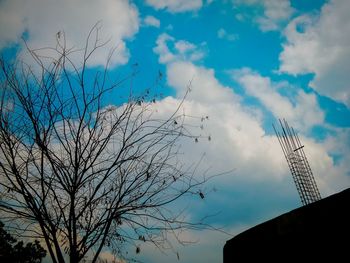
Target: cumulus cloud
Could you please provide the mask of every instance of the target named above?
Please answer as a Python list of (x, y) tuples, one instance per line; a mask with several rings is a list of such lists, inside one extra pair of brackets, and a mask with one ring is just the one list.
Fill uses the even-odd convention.
[[(204, 188), (206, 195), (203, 203), (192, 200), (189, 212), (191, 217), (200, 217), (209, 213), (220, 213), (212, 219), (216, 226), (225, 227), (225, 230), (233, 235), (237, 234), (243, 230), (295, 208), (300, 205), (299, 197), (283, 154), (277, 139), (274, 135), (267, 134), (263, 127), (263, 121), (260, 114), (242, 105), (237, 95), (230, 88), (223, 85), (217, 80), (214, 69), (197, 66), (193, 62), (179, 61), (174, 61), (166, 64), (167, 69), (166, 76), (168, 84), (175, 88), (177, 93), (177, 98), (169, 97), (155, 104), (158, 113), (165, 116), (169, 115), (180, 102), (181, 97), (188, 84), (188, 80), (192, 77), (192, 89), (185, 102), (182, 110), (187, 117), (184, 121), (194, 134), (201, 134), (197, 144), (193, 139), (185, 139), (179, 142), (183, 153), (180, 157), (180, 161), (185, 164), (199, 160), (204, 152), (204, 160), (197, 172), (200, 174), (208, 169), (209, 174), (214, 174), (234, 170), (226, 175), (209, 182)], [(300, 137), (322, 196), (322, 198), (346, 188), (350, 185), (348, 158), (336, 165), (324, 142), (317, 142), (313, 139), (305, 136), (301, 132)], [(180, 259), (187, 262), (194, 262), (199, 259), (194, 251), (199, 250), (204, 251), (206, 262), (211, 262), (220, 256), (217, 251), (229, 239), (226, 235), (204, 231), (197, 233), (191, 233), (191, 241), (199, 241), (198, 246), (192, 245), (187, 248), (179, 248)], [(156, 252), (150, 248), (142, 248), (146, 258), (151, 258), (155, 262), (164, 262), (164, 258), (160, 256), (154, 256)], [(337, 141), (336, 135), (329, 138), (329, 147), (338, 147), (333, 144)], [(177, 262), (176, 255), (170, 254), (167, 258), (168, 262)], [(201, 122), (197, 117), (209, 116), (209, 120)], [(208, 245), (207, 242), (221, 244), (217, 246)], [(198, 129), (198, 122), (204, 126)], [(210, 192), (215, 188), (218, 192)]]
[(190, 84), (191, 94), (191, 98), (195, 98), (196, 101), (210, 103), (214, 103), (218, 102), (223, 103), (234, 102), (237, 98), (230, 88), (225, 86), (221, 85), (215, 77), (215, 73), (213, 69), (208, 69), (204, 67), (196, 66), (192, 62), (178, 61), (168, 65), (167, 70), (167, 80), (170, 86), (174, 87), (178, 92), (178, 96), (183, 96), (185, 93), (189, 84)]
[(234, 41), (238, 39), (238, 35), (234, 34), (232, 34), (228, 33), (225, 29), (221, 28), (217, 31), (217, 34), (218, 38), (223, 39), (225, 39), (229, 41)]
[(156, 47), (152, 50), (159, 55), (159, 62), (165, 64), (163, 63), (168, 63), (176, 61), (196, 61), (200, 60), (204, 57), (205, 53), (201, 47), (198, 47), (192, 43), (184, 40), (180, 40), (176, 41), (173, 37), (165, 33), (158, 36), (156, 43)]
[[(279, 30), (284, 22), (288, 21), (292, 14), (293, 14), (294, 10), (291, 5), (289, 0), (231, 0), (236, 8), (242, 5), (249, 6), (258, 9), (263, 9), (257, 16), (255, 11), (253, 17), (254, 21), (258, 24), (260, 29), (264, 32), (269, 31)], [(241, 21), (245, 18), (242, 14), (238, 14), (237, 19)]]
[(144, 23), (146, 26), (150, 26), (158, 28), (160, 27), (160, 20), (156, 18), (153, 16), (146, 16), (144, 19)]
[(146, 3), (151, 6), (158, 10), (161, 9), (165, 9), (170, 12), (173, 13), (185, 12), (190, 11), (195, 11), (200, 9), (203, 5), (203, 1), (201, 0), (190, 0), (192, 1), (184, 0), (146, 0)]
[[(186, 113), (192, 116), (209, 116), (210, 120), (204, 124), (203, 137), (198, 144), (184, 143), (186, 156), (199, 156), (201, 152), (206, 152), (206, 164), (210, 163), (216, 171), (229, 170), (233, 168), (237, 169), (235, 173), (237, 177), (244, 181), (270, 181), (277, 185), (287, 178), (292, 179), (277, 140), (275, 136), (267, 134), (263, 127), (263, 118), (259, 110), (254, 110), (242, 104), (239, 96), (235, 94), (232, 88), (223, 85), (216, 79), (215, 70), (197, 65), (194, 61), (178, 59), (180, 51), (170, 52), (170, 44), (178, 41), (174, 38), (166, 34), (167, 41), (158, 41), (166, 36), (164, 34), (159, 36), (156, 46), (154, 50), (160, 57), (160, 62), (166, 65), (166, 77), (168, 85), (175, 88), (178, 98), (167, 98), (167, 103), (176, 104), (182, 97), (191, 81), (191, 91), (186, 100), (184, 108)], [(277, 117), (286, 117), (289, 122), (303, 134), (306, 129), (310, 129), (316, 125), (322, 125), (324, 120), (324, 114), (320, 109), (315, 96), (302, 91), (298, 92), (293, 100), (281, 95), (278, 90), (289, 84), (283, 83), (274, 83), (270, 79), (248, 69), (233, 71), (235, 79), (246, 91), (249, 95), (255, 97)], [(335, 165), (331, 156), (323, 144), (303, 136), (302, 140), (305, 144), (310, 161), (315, 167), (320, 185), (321, 193), (328, 193), (339, 190), (349, 184), (349, 178), (340, 172), (339, 167)], [(207, 135), (211, 135), (212, 141), (207, 141)], [(196, 48), (190, 48), (191, 52), (196, 52)], [(163, 101), (157, 106), (162, 108)], [(190, 157), (184, 157), (185, 160), (190, 160)], [(291, 182), (290, 188), (295, 187)]]
[(54, 47), (56, 44), (56, 34), (59, 32), (64, 32), (67, 43), (67, 47), (78, 49), (84, 47), (87, 35), (92, 27), (98, 22), (101, 27), (98, 37), (101, 42), (109, 40), (105, 47), (97, 51), (95, 55), (90, 62), (91, 66), (104, 65), (105, 62), (111, 48), (117, 47), (116, 53), (111, 62), (113, 66), (120, 64), (124, 64), (128, 61), (129, 55), (125, 40), (133, 37), (138, 30), (139, 26), (138, 10), (134, 5), (125, 0), (117, 0), (89, 1), (79, 0), (75, 1), (65, 0), (61, 1), (47, 0), (31, 0), (27, 1), (13, 0), (5, 0), (0, 2), (0, 48), (18, 43), (22, 44), (21, 38), (25, 33), (27, 36), (27, 43), (30, 48)]
[(295, 75), (300, 74), (313, 73), (315, 75), (310, 85), (321, 94), (344, 103), (350, 108), (350, 74), (349, 76), (350, 68), (350, 20), (349, 18), (350, 2), (346, 0), (333, 0), (323, 6), (319, 16), (306, 15), (300, 16), (291, 21), (285, 30), (286, 41), (283, 45), (283, 50), (280, 55), (280, 71)]
[[(174, 87), (177, 93), (178, 99), (172, 99), (174, 104), (184, 95), (190, 82), (190, 87), (191, 91), (185, 104), (185, 108), (189, 115), (194, 116), (210, 116), (211, 121), (207, 123), (206, 135), (211, 134), (216, 144), (204, 143), (203, 146), (208, 147), (207, 152), (207, 158), (222, 167), (226, 167), (227, 170), (240, 166), (241, 171), (248, 170), (252, 171), (252, 166), (248, 164), (251, 161), (256, 161), (262, 164), (267, 163), (267, 160), (260, 159), (261, 155), (270, 158), (274, 153), (272, 149), (276, 150), (278, 145), (272, 143), (274, 138), (267, 136), (261, 126), (260, 114), (243, 107), (240, 103), (240, 98), (231, 88), (223, 85), (217, 79), (213, 69), (195, 65), (193, 61), (181, 59), (181, 49), (176, 52), (170, 52), (168, 44), (171, 42), (178, 42), (172, 36), (161, 34), (157, 41), (157, 45), (154, 50), (159, 56), (160, 62), (165, 64), (167, 69), (166, 72), (167, 81), (170, 86)], [(199, 151), (192, 156), (199, 156), (200, 149), (204, 150), (200, 144), (195, 148), (189, 146), (189, 152), (192, 153), (194, 148)], [(277, 176), (279, 170), (281, 172), (281, 166), (276, 162), (278, 168), (274, 169), (276, 173), (269, 173), (269, 176), (273, 175)], [(270, 160), (278, 160), (279, 153)], [(191, 48), (191, 52), (197, 52), (196, 48)], [(261, 170), (267, 170), (271, 169), (267, 167)], [(166, 37), (169, 41), (163, 41)], [(250, 143), (255, 140), (254, 144)], [(191, 57), (190, 53), (187, 57)]]
[(294, 88), (286, 83), (274, 83), (267, 77), (263, 77), (258, 73), (246, 68), (243, 69), (232, 71), (233, 78), (244, 88), (248, 95), (255, 97), (264, 105), (266, 109), (273, 113), (276, 118), (285, 118), (293, 125), (297, 128), (304, 131), (311, 128), (316, 125), (322, 125), (324, 122), (324, 112), (320, 109), (315, 94), (307, 94), (302, 90), (298, 90), (294, 103), (290, 98), (281, 95), (278, 91), (282, 88)]

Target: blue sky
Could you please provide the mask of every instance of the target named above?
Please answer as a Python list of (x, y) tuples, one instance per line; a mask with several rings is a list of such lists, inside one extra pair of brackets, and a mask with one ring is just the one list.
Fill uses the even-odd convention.
[[(285, 118), (299, 133), (322, 196), (324, 197), (350, 187), (350, 15), (350, 0), (313, 1), (287, 0), (161, 0), (129, 1), (119, 0), (89, 1), (1, 0), (0, 5), (0, 50), (9, 58), (16, 53), (25, 58), (21, 37), (25, 36), (30, 47), (34, 48), (53, 45), (57, 31), (64, 31), (71, 46), (81, 47), (89, 30), (96, 22), (100, 20), (102, 38), (111, 39), (105, 50), (98, 52), (89, 66), (91, 71), (102, 65), (110, 47), (118, 47), (112, 62), (111, 75), (128, 74), (136, 62), (140, 73), (133, 79), (135, 89), (143, 90), (155, 84), (159, 71), (163, 73), (162, 88), (163, 98), (158, 101), (158, 111), (167, 111), (180, 100), (188, 83), (192, 79), (192, 90), (185, 103), (186, 114), (197, 116), (210, 116), (204, 131), (213, 138), (211, 142), (204, 141), (198, 144), (183, 143), (184, 160), (196, 161), (205, 152), (205, 163), (213, 173), (235, 169), (232, 173), (213, 180), (205, 188), (207, 195), (204, 200), (191, 200), (190, 218), (199, 218), (209, 212), (219, 214), (209, 220), (213, 225), (224, 228), (231, 236), (209, 231), (188, 232), (183, 234), (185, 238), (199, 242), (186, 247), (174, 243), (174, 250), (180, 254), (180, 262), (222, 262), (222, 249), (225, 241), (241, 231), (301, 205), (297, 192), (272, 127), (278, 118)], [(145, 245), (141, 254), (135, 256), (149, 263), (166, 262), (179, 262), (175, 252), (169, 251), (165, 254)], [(105, 103), (118, 103), (118, 99), (112, 100)]]

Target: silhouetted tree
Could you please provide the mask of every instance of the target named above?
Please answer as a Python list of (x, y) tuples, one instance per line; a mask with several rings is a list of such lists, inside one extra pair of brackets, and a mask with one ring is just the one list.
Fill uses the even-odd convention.
[[(160, 119), (154, 111), (157, 97), (149, 91), (137, 96), (130, 90), (127, 101), (116, 106), (104, 105), (105, 98), (123, 92), (118, 90), (127, 79), (112, 82), (108, 69), (111, 57), (107, 59), (105, 67), (92, 74), (87, 67), (96, 50), (104, 46), (98, 38), (98, 28), (94, 27), (87, 39), (85, 47), (81, 50), (67, 48), (63, 31), (56, 35), (57, 47), (34, 50), (27, 48), (36, 64), (32, 66), (18, 60), (12, 64), (1, 59), (0, 144), (0, 211), (7, 219), (22, 220), (17, 225), (17, 231), (23, 230), (26, 234), (44, 240), (53, 263), (69, 261), (73, 263), (88, 257), (96, 263), (103, 248), (108, 247), (118, 255), (122, 244), (127, 243), (135, 246), (136, 252), (140, 252), (140, 243), (150, 242), (159, 247), (168, 241), (166, 233), (179, 229), (202, 227), (201, 223), (187, 223), (182, 211), (174, 212), (170, 206), (175, 200), (187, 195), (204, 196), (199, 187), (209, 178), (194, 176), (195, 167), (185, 168), (178, 160), (179, 148), (177, 144), (180, 137), (190, 137), (192, 142), (198, 138), (189, 133), (184, 124), (184, 114), (180, 111), (183, 100), (168, 118)], [(82, 60), (78, 63), (74, 58), (82, 53)]]
[(4, 224), (0, 221), (0, 262), (23, 263), (37, 263), (42, 262), (42, 258), (46, 257), (46, 252), (40, 244), (38, 240), (35, 240), (34, 243), (30, 242), (25, 245), (22, 241), (17, 242), (17, 240), (7, 232), (4, 228)]

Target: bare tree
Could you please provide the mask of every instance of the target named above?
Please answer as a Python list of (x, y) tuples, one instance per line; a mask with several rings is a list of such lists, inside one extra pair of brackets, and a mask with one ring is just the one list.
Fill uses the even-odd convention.
[[(1, 59), (0, 149), (0, 208), (3, 219), (11, 220), (17, 231), (23, 230), (21, 234), (43, 239), (53, 262), (78, 262), (89, 257), (93, 262), (97, 262), (101, 251), (109, 246), (118, 256), (122, 243), (130, 243), (136, 247), (136, 252), (140, 252), (139, 243), (150, 242), (161, 247), (167, 240), (167, 233), (178, 229), (202, 227), (198, 224), (186, 222), (183, 211), (174, 212), (170, 206), (173, 202), (187, 195), (205, 198), (199, 188), (208, 178), (194, 176), (196, 166), (184, 167), (179, 160), (178, 140), (182, 137), (189, 137), (194, 143), (199, 140), (189, 133), (184, 123), (185, 116), (180, 110), (183, 100), (168, 118), (162, 119), (155, 114), (156, 94), (146, 90), (142, 95), (133, 95), (130, 89), (127, 100), (117, 106), (105, 105), (105, 98), (117, 93), (130, 77), (117, 81), (112, 81), (108, 68), (111, 56), (107, 60), (105, 67), (93, 75), (87, 73), (89, 61), (95, 52), (104, 45), (98, 38), (98, 28), (94, 27), (88, 37), (84, 48), (80, 50), (67, 48), (64, 32), (56, 34), (57, 47), (34, 50), (27, 48), (36, 65), (32, 66), (18, 60), (12, 64)], [(82, 53), (82, 59), (79, 64), (71, 57)]]

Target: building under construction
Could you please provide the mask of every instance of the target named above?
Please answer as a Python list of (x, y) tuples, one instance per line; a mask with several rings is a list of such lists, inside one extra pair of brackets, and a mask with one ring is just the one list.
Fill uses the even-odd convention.
[(305, 262), (348, 262), (350, 258), (349, 248), (350, 238), (350, 214), (348, 210), (350, 202), (350, 188), (328, 197), (322, 199), (317, 187), (314, 177), (299, 138), (293, 128), (289, 126), (285, 120), (279, 120), (281, 130), (273, 127), (286, 159), (302, 202), (303, 206), (253, 227), (239, 234), (227, 241), (224, 247), (223, 252), (224, 263), (243, 262)]
[(283, 121), (279, 120), (281, 128), (281, 132), (273, 125), (274, 130), (278, 139), (286, 159), (294, 181), (300, 197), (302, 204), (305, 205), (312, 203), (321, 199), (321, 196), (318, 189), (311, 169), (303, 148), (305, 147), (302, 145), (298, 136), (294, 129), (288, 125), (288, 124), (284, 119)]

